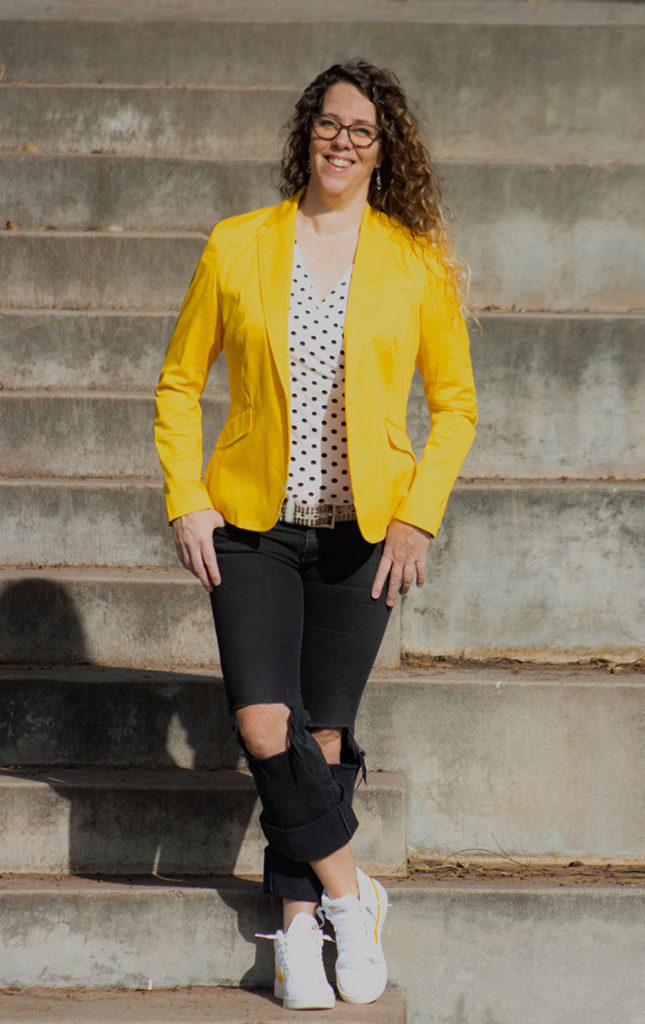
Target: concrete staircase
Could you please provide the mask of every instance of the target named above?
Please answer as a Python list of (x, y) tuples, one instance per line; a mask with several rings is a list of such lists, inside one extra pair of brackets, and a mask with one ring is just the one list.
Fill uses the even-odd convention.
[[(414, 98), (442, 167), (481, 314), (471, 340), (482, 415), (479, 435), (430, 556), (428, 585), (396, 608), (356, 729), (373, 772), (357, 793), (359, 860), (386, 879), (392, 903), (386, 936), (393, 988), (373, 1007), (338, 1006), (325, 1020), (418, 1024), (645, 1024), (645, 891), (640, 884), (609, 885), (601, 871), (585, 883), (550, 874), (505, 879), (483, 869), (506, 857), (506, 865), (631, 865), (645, 860), (643, 506), (645, 151), (641, 108), (645, 11), (639, 4), (579, 0), (329, 1), (324, 9), (294, 0), (77, 3), (2, 0), (0, 8), (0, 262), (0, 423), (2, 428), (0, 621), (0, 1020), (7, 1024), (297, 1021), (265, 997), (214, 986), (264, 987), (271, 977), (271, 947), (253, 937), (276, 926), (276, 907), (257, 894), (261, 847), (253, 791), (230, 734), (209, 610), (198, 584), (176, 565), (152, 442), (152, 392), (177, 310), (211, 225), (221, 216), (276, 201), (278, 132), (300, 90), (320, 68), (349, 53), (394, 67)], [(226, 367), (217, 364), (204, 400), (205, 448), (211, 447), (226, 410)], [(428, 426), (417, 381), (409, 406), (409, 432), (418, 445)], [(457, 857), (481, 868), (463, 881), (434, 870)], [(432, 869), (408, 876), (408, 864)]]

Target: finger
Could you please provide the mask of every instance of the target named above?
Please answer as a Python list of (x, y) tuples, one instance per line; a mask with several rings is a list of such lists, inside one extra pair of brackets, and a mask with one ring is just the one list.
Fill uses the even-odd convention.
[(175, 545), (177, 556), (183, 567), (192, 571), (192, 565), (189, 551), (183, 541), (176, 538), (175, 541)]
[(379, 562), (372, 586), (371, 594), (372, 598), (377, 599), (380, 597), (383, 586), (388, 576), (392, 562), (392, 558), (384, 553)]
[(210, 549), (207, 548), (203, 555), (203, 560), (206, 572), (210, 583), (215, 586), (219, 586), (221, 582), (221, 576), (214, 548), (211, 542)]
[(417, 579), (417, 586), (419, 587), (423, 586), (425, 582), (426, 570), (425, 561), (419, 561), (416, 563)]
[(403, 569), (400, 588), (400, 592), (402, 595), (408, 592), (415, 577), (415, 570), (414, 565), (406, 564)]
[(402, 574), (400, 563), (393, 563), (390, 572), (386, 599), (386, 603), (389, 607), (393, 607), (396, 601), (396, 597), (400, 589)]
[(208, 571), (200, 554), (189, 567), (191, 572), (196, 576), (208, 592), (212, 592), (213, 586)]

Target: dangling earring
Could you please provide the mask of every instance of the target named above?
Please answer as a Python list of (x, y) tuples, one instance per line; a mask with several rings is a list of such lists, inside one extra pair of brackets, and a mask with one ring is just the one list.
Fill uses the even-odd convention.
[(375, 184), (377, 191), (380, 191), (382, 186), (380, 167), (376, 167)]
[(309, 159), (306, 166), (306, 172), (309, 176), (311, 173), (311, 162)]

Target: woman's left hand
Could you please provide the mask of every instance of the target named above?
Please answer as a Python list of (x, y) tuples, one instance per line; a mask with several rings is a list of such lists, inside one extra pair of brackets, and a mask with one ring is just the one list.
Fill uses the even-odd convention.
[(390, 524), (387, 530), (383, 552), (377, 570), (370, 595), (375, 599), (379, 597), (388, 578), (386, 601), (387, 606), (394, 607), (397, 593), (406, 594), (416, 576), (417, 585), (422, 586), (425, 580), (425, 565), (431, 534), (411, 524), (395, 519)]

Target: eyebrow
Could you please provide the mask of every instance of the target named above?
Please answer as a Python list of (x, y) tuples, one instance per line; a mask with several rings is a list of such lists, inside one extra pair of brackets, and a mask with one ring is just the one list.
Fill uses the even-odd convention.
[[(378, 127), (378, 125), (372, 122), (361, 119), (354, 121), (350, 122), (350, 126), (359, 125), (364, 125), (372, 127)], [(327, 111), (320, 111), (319, 116), (331, 117), (340, 122), (341, 122), (340, 116), (334, 113)]]

